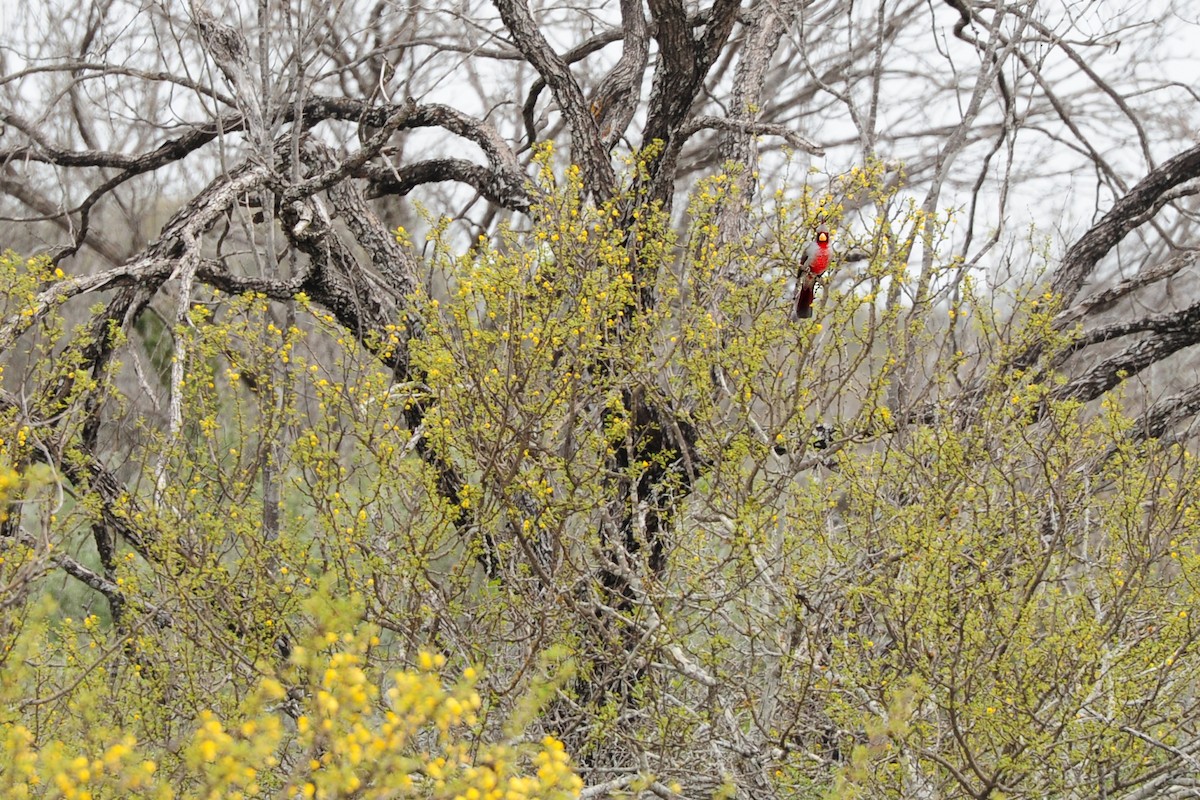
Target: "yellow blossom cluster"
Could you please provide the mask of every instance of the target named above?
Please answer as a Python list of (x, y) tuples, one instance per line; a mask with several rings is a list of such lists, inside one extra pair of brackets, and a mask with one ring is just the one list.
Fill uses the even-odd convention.
[(443, 680), (446, 658), (439, 654), (420, 652), (415, 668), (392, 673), (386, 692), (371, 674), (366, 653), (380, 641), (372, 629), (345, 632), (327, 631), (294, 648), (286, 669), (264, 678), (238, 711), (224, 718), (211, 710), (201, 711), (191, 734), (177, 756), (120, 728), (97, 733), (103, 745), (40, 739), (25, 724), (0, 722), (0, 796), (7, 798), (59, 798), (89, 800), (111, 797), (169, 800), (244, 800), (251, 798), (436, 798), (440, 800), (572, 800), (582, 788), (561, 742), (549, 735), (536, 744), (485, 741), (479, 729), (482, 699), (475, 687), (479, 675), (469, 667), (453, 685)]

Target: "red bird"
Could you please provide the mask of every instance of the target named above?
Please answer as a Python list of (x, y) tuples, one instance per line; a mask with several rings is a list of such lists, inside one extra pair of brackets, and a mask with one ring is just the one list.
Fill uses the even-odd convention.
[(794, 306), (795, 317), (801, 319), (811, 318), (813, 314), (814, 288), (820, 277), (828, 268), (830, 261), (830, 242), (831, 234), (827, 225), (821, 224), (816, 230), (816, 239), (806, 246), (799, 269)]

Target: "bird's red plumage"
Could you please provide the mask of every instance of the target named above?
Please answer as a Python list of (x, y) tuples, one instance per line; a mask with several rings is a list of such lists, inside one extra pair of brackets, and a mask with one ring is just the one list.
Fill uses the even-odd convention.
[(828, 241), (818, 244), (818, 249), (812, 260), (808, 266), (809, 271), (815, 275), (820, 275), (828, 268), (830, 260), (830, 249)]
[(813, 314), (814, 289), (818, 279), (829, 267), (831, 259), (830, 234), (827, 228), (823, 225), (818, 230), (815, 240), (809, 242), (803, 253), (797, 278), (797, 288), (794, 300), (794, 317), (802, 319), (811, 318)]

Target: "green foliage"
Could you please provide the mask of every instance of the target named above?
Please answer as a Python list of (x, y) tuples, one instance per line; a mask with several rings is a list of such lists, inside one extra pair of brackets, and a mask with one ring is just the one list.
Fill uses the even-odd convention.
[[(73, 687), (66, 706), (37, 717), (37, 734), (9, 710), (0, 724), (0, 743), (4, 756), (0, 782), (5, 797), (112, 798), (339, 798), (475, 798), (479, 800), (561, 800), (577, 796), (580, 784), (559, 741), (549, 735), (537, 743), (515, 743), (522, 731), (514, 727), (511, 740), (489, 743), (476, 737), (482, 700), (475, 690), (476, 671), (468, 667), (456, 683), (446, 685), (441, 674), (446, 659), (423, 651), (417, 655), (417, 667), (385, 676), (368, 674), (369, 652), (380, 643), (377, 628), (361, 623), (362, 599), (353, 595), (333, 600), (323, 588), (302, 605), (312, 624), (281, 667), (260, 664), (258, 681), (225, 716), (204, 707), (167, 748), (139, 738), (138, 714), (121, 725), (105, 707), (102, 683), (87, 680)], [(30, 705), (21, 698), (37, 685), (37, 675), (22, 666), (45, 644), (46, 608), (9, 647), (10, 663), (0, 687), (5, 708), (19, 710)], [(93, 647), (95, 620), (87, 618), (79, 629), (70, 618), (62, 621), (56, 650), (68, 663), (87, 656), (81, 646)]]
[[(751, 211), (751, 236), (726, 237), (721, 216), (749, 202), (725, 174), (698, 183), (681, 227), (640, 195), (644, 156), (631, 156), (624, 190), (594, 205), (574, 167), (557, 174), (542, 151), (529, 221), (458, 249), (444, 220), (431, 220), (421, 286), (380, 330), (350, 331), (303, 293), (286, 302), (200, 289), (186, 324), (136, 335), (68, 328), (46, 288), (67, 281), (43, 261), (4, 256), (0, 308), (27, 350), (2, 373), (0, 501), (13, 522), (0, 545), (0, 717), (3, 727), (0, 785), (11, 795), (82, 797), (575, 797), (580, 787), (564, 752), (574, 752), (590, 783), (619, 776), (617, 790), (725, 797), (752, 790), (797, 797), (1080, 796), (1080, 786), (1135, 784), (1162, 769), (1195, 722), (1198, 478), (1194, 456), (1183, 446), (1137, 441), (1119, 395), (1093, 407), (1059, 397), (1062, 379), (1045, 365), (1072, 340), (1051, 327), (1057, 304), (1039, 285), (1019, 286), (1002, 305), (983, 281), (933, 252), (949, 220), (923, 213), (877, 163), (773, 197)], [(866, 260), (835, 265), (814, 321), (788, 320), (787, 283), (816, 221), (834, 226), (837, 251), (861, 248)], [(138, 346), (169, 384), (167, 352), (183, 366), (178, 426), (136, 397)], [(87, 369), (83, 353), (105, 336), (117, 356), (102, 369)], [(64, 592), (65, 558), (104, 581), (72, 581)], [(814, 425), (832, 428), (825, 450), (812, 447)], [(916, 248), (931, 247), (928, 270), (912, 267)], [(1044, 359), (1017, 368), (1034, 344)], [(406, 383), (390, 366), (407, 355)]]
[[(1123, 763), (1128, 771), (1150, 773), (1170, 758), (1177, 721), (1146, 730), (1144, 699), (1153, 695), (1160, 720), (1180, 720), (1191, 697), (1179, 660), (1196, 661), (1188, 617), (1197, 599), (1195, 546), (1188, 557), (1173, 549), (1181, 540), (1196, 542), (1191, 510), (1198, 479), (1192, 457), (1176, 447), (1111, 448), (1128, 426), (1112, 404), (1099, 416), (1086, 415), (1078, 403), (1049, 401), (1040, 424), (1026, 425), (1025, 399), (996, 397), (973, 428), (964, 432), (951, 424), (923, 427), (899, 447), (884, 447), (869, 458), (842, 460), (834, 491), (842, 491), (842, 523), (823, 543), (859, 561), (855, 587), (846, 594), (846, 614), (817, 688), (829, 694), (825, 706), (843, 730), (862, 725), (864, 711), (890, 725), (899, 712), (903, 726), (878, 743), (865, 724), (871, 746), (855, 752), (844, 778), (872, 797), (888, 787), (897, 798), (909, 791), (903, 758), (946, 758), (938, 742), (948, 729), (957, 738), (953, 752), (969, 754), (977, 772), (956, 788), (975, 790), (988, 779), (1032, 793), (1058, 793), (1067, 788), (1046, 764)], [(903, 684), (913, 694), (898, 713), (891, 687)]]

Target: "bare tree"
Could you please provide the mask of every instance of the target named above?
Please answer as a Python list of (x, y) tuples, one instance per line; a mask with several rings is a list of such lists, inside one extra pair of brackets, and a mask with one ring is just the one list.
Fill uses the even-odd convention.
[[(1200, 166), (1195, 88), (1175, 79), (1165, 53), (1197, 32), (1184, 3), (1112, 12), (1101, 3), (628, 0), (618, 4), (205, 2), (143, 6), (101, 0), (64, 9), (35, 3), (13, 12), (0, 43), (0, 186), (11, 248), (49, 258), (14, 274), (0, 324), (5, 383), (0, 405), (17, 474), (43, 464), (79, 510), (61, 527), (28, 481), (2, 535), (38, 555), (29, 570), (64, 574), (105, 600), (116, 646), (106, 656), (134, 664), (200, 650), (242, 682), (291, 654), (295, 564), (372, 597), (368, 615), (389, 634), (378, 663), (403, 662), (421, 645), (491, 668), (492, 703), (504, 705), (545, 653), (569, 649), (578, 670), (539, 718), (567, 738), (593, 797), (641, 790), (665, 797), (706, 795), (726, 785), (743, 797), (884, 791), (900, 797), (1185, 796), (1195, 791), (1197, 697), (1185, 677), (1199, 659), (1187, 608), (1195, 602), (1194, 464), (1184, 448), (1200, 398), (1190, 350), (1200, 339), (1192, 241)], [(840, 256), (815, 325), (785, 320), (787, 285), (814, 225), (831, 224)], [(188, 494), (211, 486), (213, 507), (255, 519), (223, 531)], [(7, 579), (6, 608), (37, 595), (30, 571)], [(178, 717), (145, 735), (163, 737), (196, 707), (165, 686)], [(1129, 419), (1107, 420), (1120, 395)]]

